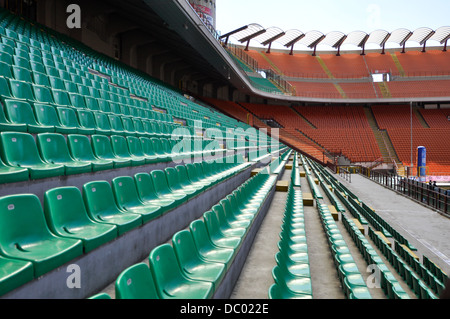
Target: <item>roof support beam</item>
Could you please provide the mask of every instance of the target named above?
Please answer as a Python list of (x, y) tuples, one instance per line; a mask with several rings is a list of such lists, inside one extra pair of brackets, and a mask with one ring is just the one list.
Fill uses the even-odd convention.
[(225, 47), (227, 46), (229, 39), (230, 36), (234, 34), (247, 29), (248, 28), (248, 24), (247, 26), (244, 26), (228, 33), (224, 35), (220, 36), (220, 39), (225, 38), (225, 44), (224, 42)]

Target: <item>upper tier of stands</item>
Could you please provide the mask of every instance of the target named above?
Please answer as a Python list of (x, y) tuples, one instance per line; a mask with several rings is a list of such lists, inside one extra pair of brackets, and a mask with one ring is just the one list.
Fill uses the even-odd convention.
[[(263, 49), (251, 49), (246, 53), (256, 61), (259, 69), (270, 69), (283, 76), (295, 89), (296, 96), (314, 98), (339, 99), (345, 98), (352, 99), (373, 99), (415, 97), (441, 97), (450, 95), (449, 88), (450, 66), (448, 56), (448, 52), (431, 48), (425, 52), (413, 50), (404, 53), (398, 52), (388, 52), (384, 54), (369, 52), (364, 55), (353, 53), (343, 53), (339, 55), (319, 52), (314, 57), (309, 53), (295, 53), (291, 55), (286, 52), (273, 51), (268, 53)], [(388, 73), (392, 76), (389, 82), (384, 82), (385, 88), (380, 89), (379, 84), (372, 82), (372, 74)]]

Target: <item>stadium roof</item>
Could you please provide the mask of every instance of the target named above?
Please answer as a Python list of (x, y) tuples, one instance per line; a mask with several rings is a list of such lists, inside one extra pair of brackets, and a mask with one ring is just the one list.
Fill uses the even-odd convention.
[(383, 30), (377, 30), (368, 34), (362, 31), (355, 31), (345, 35), (343, 32), (335, 31), (331, 32), (326, 35), (318, 31), (311, 31), (304, 33), (295, 29), (284, 31), (276, 27), (265, 28), (258, 24), (253, 23), (230, 32), (220, 37), (227, 43), (230, 37), (232, 36), (242, 43), (246, 43), (247, 50), (251, 40), (255, 40), (264, 46), (268, 45), (268, 52), (270, 52), (272, 42), (278, 42), (284, 46), (291, 49), (291, 55), (295, 44), (302, 44), (313, 50), (315, 55), (317, 45), (322, 44), (328, 45), (338, 50), (337, 55), (339, 55), (341, 45), (351, 44), (361, 48), (363, 55), (366, 43), (373, 43), (382, 48), (382, 53), (384, 53), (386, 43), (391, 42), (395, 43), (402, 47), (404, 53), (406, 42), (413, 41), (423, 45), (423, 51), (425, 51), (427, 41), (432, 40), (437, 41), (444, 46), (444, 50), (446, 50), (447, 42), (450, 37), (450, 27), (442, 27), (436, 30), (424, 27), (412, 31), (403, 28), (390, 32)]

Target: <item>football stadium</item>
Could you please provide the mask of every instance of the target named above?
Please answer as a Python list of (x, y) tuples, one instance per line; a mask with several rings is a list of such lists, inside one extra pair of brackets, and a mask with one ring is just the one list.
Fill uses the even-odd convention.
[[(447, 48), (450, 26), (387, 30), (332, 32), (288, 30), (251, 20), (236, 28), (218, 31), (216, 0), (26, 0), (2, 0), (0, 6), (0, 299), (188, 299), (191, 303), (172, 311), (181, 314), (267, 314), (272, 299), (441, 299), (448, 297), (447, 283), (450, 270), (450, 170), (450, 56)], [(193, 299), (231, 300), (226, 304), (199, 303)], [(232, 303), (232, 300), (257, 300), (250, 303)]]

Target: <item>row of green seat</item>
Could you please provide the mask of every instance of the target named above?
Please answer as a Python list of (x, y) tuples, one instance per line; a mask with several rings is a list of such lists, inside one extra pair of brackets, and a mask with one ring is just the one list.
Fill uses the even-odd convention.
[(35, 133), (42, 132), (50, 132), (92, 134), (96, 133), (107, 135), (116, 134), (128, 136), (169, 136), (176, 133), (177, 129), (181, 127), (184, 134), (194, 135), (191, 127), (183, 127), (178, 124), (159, 121), (141, 118), (137, 116), (123, 116), (111, 113), (107, 113), (99, 111), (93, 111), (88, 108), (74, 108), (67, 106), (56, 106), (49, 104), (40, 104), (42, 103), (31, 104), (26, 101), (8, 98), (3, 101), (4, 107), (0, 107), (0, 129), (7, 130)]
[[(30, 133), (12, 132), (1, 132), (0, 137), (1, 144), (0, 151), (0, 174), (2, 183), (23, 181), (30, 179), (39, 179), (57, 176), (77, 174), (129, 166), (135, 166), (160, 162), (179, 161), (196, 156), (201, 156), (207, 153), (211, 155), (214, 148), (208, 148), (210, 141), (183, 140), (179, 142), (175, 140), (171, 140), (164, 138), (152, 138), (114, 135), (110, 138), (104, 135), (92, 135), (90, 139), (87, 135), (73, 134), (67, 135), (67, 141), (63, 134), (55, 133), (43, 133), (37, 134), (36, 141)], [(216, 150), (222, 152), (217, 144)]]
[(0, 197), (0, 294), (3, 294), (35, 278), (39, 277), (72, 259), (89, 252), (103, 244), (170, 211), (213, 186), (248, 167), (249, 163), (239, 163), (231, 159), (228, 163), (206, 162), (169, 167), (163, 170), (155, 170), (148, 173), (137, 173), (134, 177), (122, 176), (114, 178), (110, 184), (106, 181), (94, 181), (84, 184), (81, 191), (75, 187), (58, 187), (45, 192), (43, 209), (37, 196), (32, 194), (19, 194)]
[[(204, 214), (202, 218), (193, 221), (187, 229), (180, 231), (173, 235), (171, 242), (157, 246), (150, 253), (148, 259), (149, 265), (143, 262), (131, 266), (124, 270), (117, 278), (115, 282), (115, 299), (171, 299), (175, 298), (192, 299), (208, 299), (214, 296), (237, 255), (252, 224), (276, 181), (276, 177), (269, 175), (266, 169), (248, 180)], [(89, 298), (112, 298), (107, 293), (99, 293)]]
[(284, 211), (282, 224), (278, 246), (279, 249), (275, 256), (276, 264), (272, 271), (272, 275), (274, 282), (269, 289), (269, 299), (312, 299), (313, 295), (307, 243), (306, 238), (304, 217), (303, 204), (303, 198), (301, 188), (295, 187), (290, 183)]
[[(367, 219), (373, 227), (384, 235), (388, 239), (392, 238), (396, 240), (393, 244), (395, 245), (395, 249), (401, 250), (411, 263), (410, 266), (411, 269), (399, 266), (398, 257), (387, 244), (378, 237), (372, 229), (369, 230), (369, 235), (374, 237), (377, 243), (380, 243), (383, 252), (389, 260), (393, 260), (393, 264), (402, 276), (414, 290), (417, 296), (421, 298), (433, 298), (435, 297), (431, 291), (430, 292), (423, 282), (422, 284), (413, 276), (409, 275), (405, 275), (405, 271), (415, 270), (422, 278), (426, 284), (430, 286), (432, 290), (435, 294), (439, 294), (444, 287), (447, 277), (442, 271), (437, 272), (435, 267), (435, 274), (429, 269), (414, 258), (410, 257), (409, 253), (402, 245), (406, 246), (408, 250), (413, 251), (417, 250), (414, 246), (407, 241), (405, 237), (400, 234), (371, 208), (363, 202), (360, 202), (355, 195), (346, 197), (340, 192), (342, 201), (351, 208), (350, 210), (356, 218), (363, 219), (366, 223)], [(346, 193), (351, 193), (347, 188)]]
[(448, 281), (448, 277), (446, 273), (438, 266), (426, 256), (424, 254), (422, 257), (422, 262), (425, 267), (442, 283), (446, 283)]
[(319, 215), (324, 229), (328, 238), (328, 243), (330, 247), (338, 273), (338, 274), (345, 296), (350, 299), (371, 299), (372, 297), (364, 280), (351, 254), (347, 244), (343, 238), (341, 233), (334, 219), (331, 214), (327, 205), (322, 203), (318, 203)]
[[(394, 248), (398, 256), (398, 260), (400, 257), (405, 263), (405, 271), (411, 271), (415, 273), (419, 279), (418, 284), (413, 282), (412, 288), (418, 296), (423, 299), (436, 298), (435, 294), (438, 296), (445, 288), (445, 284), (443, 283), (430, 272), (416, 257), (411, 254), (413, 252), (408, 248), (400, 244), (396, 244)], [(429, 291), (429, 286), (433, 292)]]
[[(381, 278), (377, 278), (374, 280), (380, 280), (380, 286), (388, 297), (392, 299), (399, 299), (410, 298), (401, 287), (384, 264), (354, 221), (348, 218), (346, 214), (342, 214), (342, 218), (343, 224), (368, 264), (369, 265), (377, 265), (379, 272)], [(353, 205), (357, 205), (352, 196), (348, 197), (342, 192), (338, 190), (334, 191), (341, 195), (339, 197), (349, 209), (353, 216), (362, 224), (367, 224), (363, 218), (357, 213)], [(336, 208), (340, 206), (344, 213), (345, 211), (340, 202), (329, 189), (327, 186), (322, 186), (327, 196)], [(323, 178), (322, 185), (325, 185), (324, 180), (329, 181), (327, 175), (314, 163), (309, 162), (317, 175)], [(336, 200), (337, 205), (332, 202)]]
[(410, 299), (409, 295), (404, 290), (380, 257), (352, 219), (348, 218), (344, 213), (342, 218), (344, 226), (347, 230), (364, 258), (368, 266), (370, 266), (373, 273), (371, 278), (374, 288), (382, 288), (386, 296), (390, 299)]
[(423, 299), (436, 299), (436, 297), (426, 285), (423, 281), (421, 281), (417, 275), (401, 258), (389, 245), (386, 241), (369, 226), (369, 236), (375, 244), (380, 250), (389, 262), (406, 283), (412, 290), (418, 298)]
[(290, 149), (286, 149), (286, 151), (282, 153), (277, 157), (270, 163), (269, 167), (271, 174), (277, 174), (277, 175), (282, 173), (288, 160), (289, 160), (289, 157), (292, 152), (292, 150)]
[(294, 186), (301, 187), (301, 180), (299, 162), (298, 157), (298, 153), (296, 150), (294, 153), (292, 168), (290, 181), (293, 185)]

